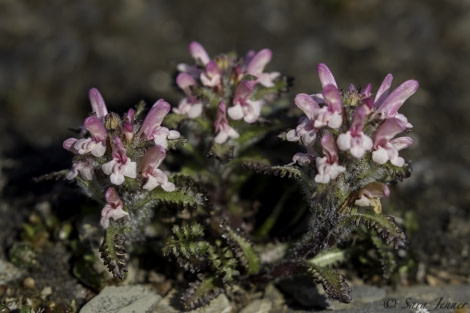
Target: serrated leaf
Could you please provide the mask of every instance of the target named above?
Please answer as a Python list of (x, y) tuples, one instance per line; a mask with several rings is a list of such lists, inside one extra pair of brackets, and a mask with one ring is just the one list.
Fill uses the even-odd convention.
[(401, 246), (403, 248), (407, 246), (407, 241), (406, 237), (404, 233), (395, 222), (394, 217), (375, 213), (372, 208), (366, 207), (359, 207), (356, 209), (354, 209), (347, 213), (346, 218), (350, 220), (355, 226), (364, 225), (369, 229), (374, 229), (380, 237), (384, 240), (387, 245), (393, 243), (394, 248), (397, 249)]
[(260, 267), (260, 262), (259, 257), (253, 249), (252, 244), (245, 238), (240, 234), (234, 231), (232, 228), (225, 224), (220, 226), (229, 244), (234, 251), (237, 257), (245, 267), (248, 274), (250, 275), (255, 274), (259, 271)]
[(325, 292), (330, 299), (336, 300), (345, 303), (349, 303), (351, 300), (351, 296), (348, 294), (352, 291), (345, 280), (344, 276), (338, 273), (334, 269), (327, 267), (323, 267), (311, 264), (308, 271), (312, 276), (315, 282), (322, 285)]
[(127, 250), (125, 246), (126, 240), (127, 239), (123, 231), (123, 227), (115, 227), (111, 225), (111, 226), (106, 229), (104, 238), (99, 250), (104, 263), (108, 269), (113, 275), (116, 278), (123, 280), (127, 271), (126, 267), (128, 261)]
[(215, 282), (214, 278), (207, 278), (200, 281), (190, 283), (189, 287), (184, 293), (181, 298), (182, 303), (186, 309), (192, 310), (207, 304), (222, 292), (222, 290)]
[(175, 190), (170, 192), (165, 191), (160, 188), (156, 188), (149, 192), (147, 196), (142, 201), (141, 205), (137, 206), (142, 206), (150, 201), (154, 202), (156, 201), (176, 205), (182, 208), (194, 208), (198, 206), (203, 206), (206, 202), (206, 198), (204, 194), (195, 191), (191, 188), (187, 186), (182, 186), (184, 187), (179, 187)]
[(383, 276), (386, 278), (390, 278), (391, 273), (395, 270), (397, 265), (395, 259), (395, 255), (391, 252), (389, 247), (385, 245), (383, 241), (378, 236), (374, 235), (373, 235), (371, 239), (373, 244), (376, 248), (378, 253), (380, 256), (380, 261), (382, 265)]

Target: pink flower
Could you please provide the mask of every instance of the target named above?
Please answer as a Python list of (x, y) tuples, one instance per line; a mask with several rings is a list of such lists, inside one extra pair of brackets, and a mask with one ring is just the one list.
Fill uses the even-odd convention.
[(105, 195), (106, 203), (101, 212), (101, 218), (100, 223), (103, 228), (107, 229), (109, 226), (109, 221), (111, 217), (115, 221), (120, 219), (129, 215), (129, 213), (124, 210), (123, 202), (121, 200), (117, 192), (113, 187), (109, 187), (106, 191)]
[(314, 127), (314, 122), (316, 113), (320, 108), (317, 102), (309, 95), (301, 93), (296, 95), (294, 102), (304, 113), (307, 117), (301, 117), (298, 125), (295, 130), (291, 130), (287, 133), (286, 138), (289, 141), (296, 141), (301, 139), (303, 145), (308, 146), (315, 141), (318, 129)]
[[(317, 68), (318, 73), (323, 90), (321, 94), (315, 94), (311, 96), (306, 94), (298, 94), (295, 99), (295, 103), (305, 114), (312, 123), (314, 128), (318, 129), (327, 126), (331, 128), (336, 129), (340, 127), (342, 123), (342, 116), (343, 106), (340, 92), (339, 91), (334, 78), (331, 72), (325, 64), (319, 64)], [(323, 103), (323, 107), (319, 105)]]
[(85, 154), (90, 153), (96, 157), (100, 157), (104, 155), (106, 150), (106, 144), (107, 132), (100, 118), (95, 116), (91, 116), (85, 119), (84, 124), (85, 129), (91, 134), (91, 138), (81, 138), (83, 139), (70, 138), (66, 139), (63, 144), (64, 149), (68, 150), (76, 154)]
[(170, 109), (170, 105), (165, 101), (163, 99), (159, 99), (152, 107), (145, 118), (139, 131), (139, 134), (143, 134), (146, 140), (154, 140), (156, 145), (160, 145), (165, 148), (168, 146), (167, 139), (174, 139), (179, 138), (180, 135), (178, 131), (170, 130), (168, 128), (161, 126), (161, 124), (164, 118), (168, 113)]
[(191, 118), (196, 118), (201, 115), (203, 107), (202, 102), (198, 100), (196, 96), (192, 95), (191, 91), (191, 87), (197, 85), (193, 77), (186, 73), (181, 73), (177, 76), (176, 81), (177, 85), (182, 89), (186, 96), (186, 97), (181, 100), (177, 108), (173, 108), (173, 112), (177, 114), (186, 115)]
[(137, 174), (136, 169), (136, 162), (131, 161), (131, 159), (127, 157), (126, 152), (124, 146), (118, 136), (115, 136), (112, 145), (112, 160), (102, 165), (102, 169), (105, 174), (110, 176), (111, 183), (116, 185), (120, 185), (124, 183), (125, 177), (136, 178)]
[(338, 88), (337, 84), (332, 73), (328, 67), (325, 64), (321, 63), (317, 65), (317, 71), (322, 87), (323, 88), (324, 88), (329, 85), (331, 85), (337, 88)]
[(206, 64), (209, 63), (210, 59), (204, 47), (199, 43), (195, 41), (194, 41), (190, 43), (189, 48), (190, 53), (196, 62), (200, 62), (204, 65), (208, 65)]
[(199, 78), (202, 71), (198, 66), (201, 65), (206, 66), (210, 59), (206, 51), (203, 46), (199, 42), (194, 41), (189, 44), (189, 52), (198, 65), (179, 64), (178, 64), (177, 68), (180, 72), (184, 72), (195, 78)]
[(91, 103), (92, 109), (92, 110), (96, 115), (96, 117), (100, 118), (100, 119), (104, 117), (108, 114), (107, 108), (103, 98), (101, 94), (96, 88), (93, 88), (89, 90), (89, 99)]
[(340, 93), (336, 86), (332, 85), (328, 85), (323, 88), (323, 98), (326, 104), (327, 105), (322, 107), (316, 112), (316, 116), (314, 122), (314, 127), (319, 128), (326, 126), (331, 128), (336, 129), (340, 127), (342, 123), (342, 107), (343, 107)]
[(66, 175), (66, 179), (71, 180), (72, 180), (79, 174), (84, 179), (89, 181), (93, 179), (94, 167), (86, 162), (82, 161), (78, 161), (73, 163), (72, 171), (71, 169)]
[(398, 113), (399, 108), (403, 105), (406, 100), (415, 93), (419, 86), (419, 83), (415, 80), (407, 80), (390, 93), (390, 89), (393, 78), (392, 74), (388, 74), (382, 83), (377, 92), (374, 103), (375, 111), (374, 115), (379, 116), (379, 118), (384, 119), (396, 118), (405, 122), (407, 128), (411, 128), (412, 126), (407, 120), (405, 116)]
[[(214, 87), (219, 89), (221, 88), (221, 84), (222, 74), (216, 62), (212, 60), (208, 63), (206, 67), (206, 71), (201, 73), (200, 77), (201, 83), (205, 86), (210, 87)], [(182, 88), (181, 85), (180, 88)]]
[(382, 125), (378, 129), (375, 134), (374, 139), (372, 158), (377, 164), (385, 164), (388, 160), (394, 165), (400, 167), (404, 165), (404, 159), (398, 155), (399, 151), (410, 146), (413, 142), (412, 138), (408, 137), (403, 137), (393, 138), (398, 134), (402, 132), (407, 128), (407, 124), (403, 120), (396, 118), (392, 118), (384, 121)]
[(324, 157), (316, 157), (316, 164), (318, 173), (315, 177), (315, 182), (319, 183), (326, 184), (330, 181), (338, 177), (340, 173), (344, 172), (346, 169), (338, 164), (339, 159), (333, 135), (330, 133), (325, 133), (321, 139), (321, 143), (323, 150)]
[(166, 152), (164, 148), (158, 145), (149, 149), (148, 149), (143, 158), (142, 163), (142, 176), (148, 180), (143, 187), (145, 189), (150, 191), (154, 189), (160, 185), (164, 191), (170, 192), (175, 190), (175, 185), (168, 181), (168, 176), (162, 171), (158, 168), (166, 156)]
[(357, 108), (354, 115), (351, 125), (350, 129), (345, 133), (338, 136), (337, 142), (339, 149), (343, 150), (349, 150), (352, 156), (356, 158), (361, 158), (365, 152), (371, 150), (373, 145), (372, 139), (366, 135), (362, 131), (364, 124), (366, 116), (366, 108), (364, 105)]
[(217, 114), (216, 118), (214, 122), (215, 133), (217, 134), (214, 140), (217, 144), (222, 144), (227, 141), (228, 138), (233, 138), (235, 139), (239, 137), (239, 134), (229, 124), (226, 115), (226, 106), (224, 102), (220, 102), (218, 107)]
[(355, 200), (355, 205), (362, 206), (366, 206), (373, 207), (375, 212), (378, 214), (381, 213), (381, 207), (380, 198), (387, 197), (390, 195), (390, 191), (387, 185), (383, 183), (377, 182), (372, 182), (367, 185), (358, 192), (358, 197), (356, 201)]
[(243, 118), (246, 123), (254, 123), (258, 119), (261, 112), (261, 108), (263, 101), (257, 101), (249, 100), (254, 90), (254, 82), (245, 80), (240, 83), (235, 92), (234, 97), (233, 103), (234, 105), (227, 110), (230, 117), (235, 120), (239, 120)]
[(270, 87), (275, 86), (273, 82), (277, 77), (281, 74), (277, 72), (269, 73), (263, 73), (265, 66), (270, 62), (272, 55), (272, 50), (266, 49), (261, 50), (252, 57), (247, 60), (246, 71), (247, 74), (252, 75), (256, 77), (256, 82), (266, 87)]
[(296, 163), (300, 165), (301, 166), (306, 166), (310, 164), (311, 164), (313, 157), (313, 153), (309, 152), (307, 153), (297, 153), (293, 156), (292, 160), (294, 160), (289, 164), (291, 165)]
[(294, 129), (289, 130), (286, 135), (286, 140), (291, 142), (301, 140), (301, 142), (306, 148), (315, 141), (318, 130), (314, 127), (312, 122), (306, 117), (301, 117), (298, 126)]

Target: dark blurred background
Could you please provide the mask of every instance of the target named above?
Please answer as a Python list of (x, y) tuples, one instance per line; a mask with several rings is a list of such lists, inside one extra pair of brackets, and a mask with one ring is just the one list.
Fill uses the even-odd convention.
[[(315, 69), (316, 63), (325, 62), (333, 72), (339, 85), (346, 89), (352, 83), (361, 87), (371, 82), (375, 91), (387, 73), (395, 75), (394, 86), (412, 77), (420, 82), (420, 89), (400, 110), (414, 126), (412, 135), (416, 143), (404, 154), (413, 161), (414, 173), (397, 191), (401, 205), (398, 210), (413, 212), (421, 226), (412, 239), (411, 246), (424, 266), (463, 276), (470, 277), (470, 111), (470, 1), (466, 0), (357, 0), (308, 1), (304, 0), (241, 0), (197, 1), (169, 0), (161, 1), (139, 0), (68, 1), (62, 0), (35, 1), (19, 0), (0, 0), (0, 156), (0, 169), (9, 169), (0, 178), (0, 186), (10, 186), (24, 177), (37, 175), (46, 169), (59, 170), (68, 164), (71, 156), (61, 149), (62, 141), (72, 134), (68, 129), (80, 126), (90, 108), (87, 96), (89, 87), (97, 87), (102, 93), (110, 109), (119, 113), (143, 99), (150, 102), (163, 97), (175, 106), (180, 95), (173, 85), (172, 79), (177, 63), (191, 61), (188, 51), (189, 41), (196, 40), (203, 44), (211, 56), (233, 50), (242, 55), (250, 49), (271, 48), (274, 57), (268, 67), (268, 71), (279, 71), (296, 79), (288, 96), (291, 100), (298, 92), (315, 93), (320, 87)], [(39, 188), (32, 183), (28, 188)], [(439, 273), (428, 272), (439, 278)]]

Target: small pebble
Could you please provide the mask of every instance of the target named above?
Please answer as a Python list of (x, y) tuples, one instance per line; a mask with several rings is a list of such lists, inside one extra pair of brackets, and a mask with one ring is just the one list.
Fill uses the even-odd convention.
[(29, 277), (28, 277), (23, 280), (23, 286), (26, 288), (30, 289), (34, 289), (35, 287), (35, 280), (33, 278)]

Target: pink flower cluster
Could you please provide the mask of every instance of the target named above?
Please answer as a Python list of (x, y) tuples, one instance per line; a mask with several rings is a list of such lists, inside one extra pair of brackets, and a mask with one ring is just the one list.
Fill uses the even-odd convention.
[(395, 136), (412, 127), (403, 114), (398, 113), (399, 109), (409, 97), (415, 93), (419, 85), (416, 80), (408, 80), (392, 91), (391, 86), (393, 76), (388, 74), (380, 86), (374, 98), (372, 98), (371, 83), (362, 90), (358, 90), (352, 84), (347, 92), (340, 91), (330, 70), (325, 64), (319, 64), (317, 70), (322, 87), (321, 93), (311, 95), (299, 94), (295, 97), (295, 103), (305, 114), (299, 121), (298, 126), (287, 133), (286, 137), (288, 141), (298, 141), (306, 148), (307, 152), (294, 155), (293, 162), (303, 166), (310, 164), (312, 160), (316, 161), (317, 174), (315, 178), (315, 182), (325, 184), (336, 178), (347, 169), (340, 164), (340, 156), (338, 149), (345, 152), (344, 157), (351, 156), (356, 159), (367, 158), (380, 165), (390, 162), (393, 166), (401, 167), (405, 164), (405, 160), (399, 156), (399, 151), (410, 146), (413, 142), (412, 138), (406, 136), (400, 137)]
[(142, 189), (150, 191), (158, 187), (168, 192), (175, 190), (175, 185), (169, 181), (166, 173), (158, 168), (165, 158), (169, 140), (180, 138), (179, 132), (167, 128), (161, 125), (163, 120), (170, 110), (170, 105), (162, 99), (158, 100), (152, 107), (143, 121), (136, 119), (135, 112), (132, 108), (126, 113), (122, 119), (114, 113), (108, 113), (104, 100), (98, 90), (93, 88), (89, 92), (93, 115), (84, 120), (84, 138), (69, 138), (64, 141), (63, 147), (75, 154), (72, 170), (65, 177), (70, 180), (75, 179), (79, 176), (82, 180), (87, 181), (97, 180), (102, 186), (108, 186), (105, 195), (107, 204), (102, 211), (101, 225), (106, 229), (109, 224), (109, 218), (116, 220), (128, 215), (120, 198), (114, 186), (120, 186), (128, 183), (134, 186), (136, 182)]
[[(233, 120), (242, 120), (247, 123), (254, 123), (259, 119), (262, 108), (266, 101), (265, 99), (254, 99), (253, 95), (258, 88), (270, 88), (274, 86), (276, 81), (280, 76), (279, 72), (265, 73), (264, 68), (271, 59), (273, 53), (268, 49), (264, 49), (258, 52), (250, 51), (242, 61), (233, 56), (224, 54), (211, 59), (202, 45), (197, 42), (192, 42), (189, 47), (190, 53), (196, 63), (195, 65), (182, 64), (178, 66), (179, 73), (176, 79), (176, 83), (185, 94), (184, 98), (180, 101), (178, 107), (173, 109), (174, 113), (188, 116), (190, 118), (196, 118), (202, 115), (206, 110), (215, 109), (214, 129), (215, 133), (215, 142), (221, 144), (230, 138), (238, 138), (239, 134), (228, 122), (227, 115)], [(202, 94), (210, 94), (215, 99), (202, 99)]]

